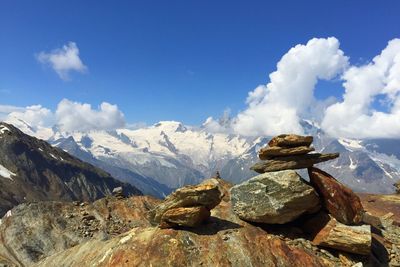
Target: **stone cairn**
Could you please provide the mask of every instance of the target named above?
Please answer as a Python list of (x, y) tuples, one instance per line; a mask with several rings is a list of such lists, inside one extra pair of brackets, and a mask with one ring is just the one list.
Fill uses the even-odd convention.
[[(250, 168), (261, 174), (231, 188), (230, 192), (233, 212), (243, 220), (251, 222), (270, 224), (285, 224), (293, 221), (302, 216), (301, 225), (304, 231), (308, 233), (313, 243), (318, 246), (326, 247), (357, 254), (368, 255), (371, 249), (371, 229), (369, 225), (362, 225), (364, 211), (359, 197), (350, 189), (339, 182), (329, 174), (312, 166), (315, 164), (334, 159), (340, 157), (338, 153), (327, 154), (309, 153), (315, 150), (312, 146), (313, 136), (302, 136), (290, 134), (276, 136), (269, 141), (268, 146), (260, 149), (259, 154), (260, 161)], [(307, 167), (310, 181), (305, 180), (293, 169), (302, 169)]]

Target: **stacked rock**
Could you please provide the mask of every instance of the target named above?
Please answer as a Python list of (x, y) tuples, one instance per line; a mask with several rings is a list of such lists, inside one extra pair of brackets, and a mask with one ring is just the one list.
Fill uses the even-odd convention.
[(251, 167), (251, 169), (259, 173), (271, 172), (276, 171), (292, 169), (299, 169), (312, 167), (315, 164), (334, 159), (339, 157), (339, 153), (326, 154), (314, 153), (310, 154), (308, 153), (314, 151), (314, 148), (310, 146), (313, 141), (313, 136), (302, 136), (291, 134), (285, 134), (274, 137), (270, 140), (267, 147), (263, 148), (259, 151), (259, 157), (262, 161)]
[[(352, 253), (366, 255), (370, 253), (371, 245), (371, 231), (369, 225), (361, 225), (364, 211), (359, 198), (353, 191), (342, 184), (329, 174), (312, 166), (316, 164), (339, 157), (338, 153), (327, 154), (309, 153), (315, 150), (312, 146), (313, 136), (285, 135), (277, 136), (271, 139), (267, 147), (262, 148), (259, 152), (259, 158), (263, 160), (250, 168), (261, 174), (231, 188), (232, 209), (241, 219), (251, 222), (274, 224), (283, 224), (293, 221), (302, 215), (307, 215), (303, 226), (305, 231), (309, 233), (314, 244), (320, 246), (332, 248)], [(294, 169), (308, 168), (310, 182), (305, 181)]]
[(196, 227), (205, 221), (210, 217), (210, 211), (220, 203), (223, 196), (222, 190), (220, 188), (218, 179), (211, 178), (198, 185), (192, 186), (187, 186), (180, 188), (171, 194), (159, 205), (152, 212), (154, 222), (159, 224), (159, 228), (172, 228), (180, 226), (187, 227)]

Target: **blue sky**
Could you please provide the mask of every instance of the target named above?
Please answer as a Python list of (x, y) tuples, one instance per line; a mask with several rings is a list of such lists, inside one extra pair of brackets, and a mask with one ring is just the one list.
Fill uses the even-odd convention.
[[(90, 104), (96, 107), (104, 101), (117, 105), (123, 111), (128, 122), (146, 122), (151, 124), (160, 120), (178, 120), (188, 124), (200, 124), (209, 116), (217, 117), (228, 107), (235, 113), (246, 108), (245, 100), (249, 91), (269, 81), (268, 74), (276, 70), (276, 64), (289, 49), (297, 44), (304, 44), (313, 37), (336, 37), (340, 42), (340, 47), (355, 65), (367, 62), (385, 48), (389, 40), (400, 36), (399, 1), (19, 1), (0, 1), (0, 104), (18, 106), (40, 104), (53, 110), (63, 98)], [(49, 51), (61, 47), (71, 41), (79, 47), (81, 61), (89, 68), (85, 74), (71, 73), (70, 81), (64, 81), (49, 67), (44, 66), (36, 60), (35, 55), (42, 51)], [(317, 99), (324, 99), (332, 95), (340, 98), (343, 92), (340, 82), (320, 82), (315, 93)]]

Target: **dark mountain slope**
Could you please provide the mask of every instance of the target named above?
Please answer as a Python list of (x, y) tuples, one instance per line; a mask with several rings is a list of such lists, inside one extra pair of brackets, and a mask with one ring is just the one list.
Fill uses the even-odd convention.
[(69, 201), (74, 200), (91, 201), (105, 196), (111, 193), (112, 189), (116, 187), (122, 186), (126, 194), (138, 195), (142, 193), (138, 189), (131, 185), (123, 183), (115, 179), (105, 172), (68, 154), (59, 148), (55, 148), (44, 141), (27, 135), (23, 133), (12, 125), (0, 122), (0, 216), (4, 215), (5, 212), (14, 206), (21, 203), (43, 200), (62, 200)]

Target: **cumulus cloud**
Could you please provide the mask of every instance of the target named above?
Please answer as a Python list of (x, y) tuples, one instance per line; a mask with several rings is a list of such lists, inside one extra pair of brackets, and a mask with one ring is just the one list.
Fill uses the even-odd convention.
[[(395, 39), (390, 41), (385, 49), (368, 64), (361, 66), (351, 66), (343, 75), (345, 92), (343, 96), (343, 101), (332, 105), (327, 108), (322, 124), (323, 129), (334, 136), (365, 138), (373, 137), (400, 138), (400, 39)], [(373, 104), (378, 99), (383, 99), (386, 106), (386, 111), (375, 110)]]
[(123, 113), (119, 110), (117, 106), (106, 102), (101, 103), (98, 109), (94, 109), (90, 104), (75, 102), (63, 98), (59, 103), (55, 112), (40, 105), (34, 105), (26, 107), (20, 107), (5, 105), (0, 105), (0, 119), (13, 123), (18, 123), (18, 121), (26, 122), (29, 126), (34, 128), (43, 127), (52, 127), (56, 125), (60, 130), (68, 132), (79, 131), (102, 130), (111, 130), (125, 126), (125, 121)]
[(249, 93), (246, 101), (247, 105), (247, 109), (239, 113), (235, 119), (232, 126), (236, 132), (247, 136), (268, 135), (275, 135), (283, 132), (304, 133), (300, 123), (300, 118), (306, 114), (310, 113), (315, 105), (316, 101), (313, 94), (315, 86), (318, 80), (329, 80), (335, 77), (343, 71), (348, 65), (348, 59), (339, 48), (339, 42), (335, 37), (330, 38), (316, 38), (309, 40), (306, 45), (299, 44), (289, 50), (281, 59), (277, 65), (277, 70), (269, 75), (270, 81), (267, 85), (260, 85), (253, 91)]
[(17, 111), (23, 111), (24, 109), (25, 108), (9, 105), (0, 105), (0, 120), (5, 120), (8, 115), (12, 112)]
[(113, 105), (106, 102), (101, 103), (98, 109), (92, 109), (90, 104), (75, 102), (65, 99), (59, 103), (55, 113), (58, 126), (61, 130), (70, 132), (73, 131), (105, 130), (110, 130), (125, 126), (125, 121), (123, 113), (118, 109), (117, 105)]
[(48, 109), (39, 105), (33, 105), (25, 108), (15, 107), (14, 110), (10, 110), (9, 114), (7, 116), (6, 120), (11, 121), (18, 120), (22, 120), (32, 126), (35, 127), (41, 126), (42, 127), (48, 127), (53, 125), (55, 121), (54, 118), (54, 114)]
[(36, 55), (36, 59), (43, 64), (50, 65), (52, 68), (58, 75), (62, 80), (69, 80), (69, 75), (72, 70), (77, 72), (84, 73), (87, 71), (87, 67), (83, 63), (79, 56), (79, 50), (75, 42), (70, 42), (61, 48), (54, 49), (50, 52), (46, 52), (42, 51)]

